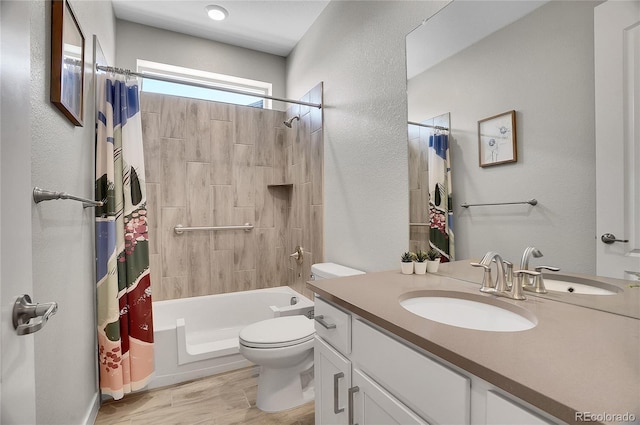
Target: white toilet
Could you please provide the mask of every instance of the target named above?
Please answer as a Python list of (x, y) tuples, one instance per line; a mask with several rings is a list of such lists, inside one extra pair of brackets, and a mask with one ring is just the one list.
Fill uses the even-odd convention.
[[(260, 366), (256, 406), (265, 412), (276, 412), (293, 408), (312, 400), (314, 396), (313, 375), (313, 350), (315, 330), (313, 320), (301, 315), (272, 318), (252, 324), (239, 331), (239, 351), (248, 360)], [(360, 274), (364, 272), (332, 263), (320, 263), (312, 266), (312, 276), (314, 280)]]

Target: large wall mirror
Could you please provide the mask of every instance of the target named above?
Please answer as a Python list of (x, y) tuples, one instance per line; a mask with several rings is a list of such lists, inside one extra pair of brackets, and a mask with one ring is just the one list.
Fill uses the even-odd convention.
[[(455, 260), (479, 259), (486, 251), (496, 251), (517, 265), (526, 246), (535, 246), (543, 252), (545, 258), (535, 259), (536, 265), (547, 264), (559, 267), (566, 272), (636, 280), (640, 271), (640, 257), (633, 247), (639, 243), (638, 212), (626, 206), (620, 226), (612, 230), (600, 229), (601, 218), (618, 207), (603, 208), (596, 177), (599, 157), (597, 115), (598, 86), (596, 54), (598, 25), (613, 26), (608, 14), (599, 13), (598, 8), (606, 3), (601, 1), (474, 1), (454, 0), (407, 36), (408, 122), (419, 124), (433, 124), (444, 116), (448, 118), (447, 129), (409, 126), (410, 193), (414, 193), (429, 169), (411, 167), (421, 155), (419, 148), (420, 132), (430, 135), (438, 131), (447, 134), (450, 166), (450, 212), (455, 245)], [(515, 110), (516, 151), (513, 160), (487, 167), (480, 164), (478, 122)], [(629, 311), (628, 303), (604, 302), (594, 297), (573, 297), (562, 300), (640, 318), (640, 311)], [(418, 246), (425, 232), (413, 224), (426, 218), (418, 216), (426, 201), (411, 195), (411, 248)], [(628, 261), (608, 272), (599, 264), (601, 253), (618, 251)], [(627, 181), (638, 180), (639, 154), (633, 161), (620, 156), (618, 167), (625, 170)], [(627, 35), (630, 55), (640, 58), (640, 37), (637, 24)], [(618, 234), (632, 242), (606, 245), (600, 241), (600, 234), (607, 231)], [(630, 139), (629, 149), (639, 151), (637, 134)], [(640, 199), (638, 187), (630, 189), (628, 199)], [(505, 203), (500, 205), (465, 208), (461, 204), (480, 204)], [(637, 2), (613, 2), (634, 3), (631, 14), (640, 13)], [(628, 72), (637, 88), (640, 78)], [(631, 294), (638, 303), (639, 290)], [(537, 206), (525, 202), (536, 198)]]

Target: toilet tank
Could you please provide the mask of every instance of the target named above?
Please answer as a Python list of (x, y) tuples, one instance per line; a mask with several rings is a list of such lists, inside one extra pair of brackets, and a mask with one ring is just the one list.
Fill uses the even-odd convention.
[(311, 268), (311, 276), (312, 280), (316, 280), (333, 278), (340, 277), (350, 276), (354, 275), (365, 274), (363, 271), (351, 268), (341, 265), (333, 263), (319, 263), (317, 264), (313, 264)]

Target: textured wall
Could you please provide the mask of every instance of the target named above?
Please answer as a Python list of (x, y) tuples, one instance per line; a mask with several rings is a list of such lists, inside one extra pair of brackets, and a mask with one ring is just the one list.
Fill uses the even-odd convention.
[[(84, 422), (97, 401), (95, 307), (95, 253), (93, 209), (83, 209), (79, 202), (56, 201), (34, 205), (32, 214), (33, 240), (33, 272), (34, 300), (41, 302), (56, 301), (59, 306), (58, 312), (35, 337), (37, 423), (56, 424), (78, 424)], [(49, 100), (51, 2), (33, 1), (31, 5), (31, 37), (32, 185), (91, 198), (94, 191), (94, 147), (95, 141), (93, 73), (91, 69), (93, 58), (92, 35), (97, 33), (104, 53), (111, 62), (115, 58), (115, 22), (110, 1), (71, 1), (85, 39), (84, 127), (75, 127)]]
[[(415, 121), (451, 111), (452, 133), (452, 172), (454, 196), (456, 251), (458, 259), (481, 257), (486, 251), (495, 250), (516, 263), (527, 245), (535, 245), (545, 254), (543, 263), (558, 266), (567, 271), (595, 274), (595, 149), (593, 47), (593, 8), (599, 2), (551, 2), (531, 14), (413, 79), (409, 83), (409, 119)], [(485, 168), (478, 167), (477, 121), (513, 109), (517, 111), (518, 163)], [(462, 209), (459, 203), (504, 202), (537, 198), (538, 206), (507, 206)]]
[(408, 188), (405, 35), (448, 2), (376, 1), (336, 1), (330, 3), (287, 59), (287, 96), (298, 97), (319, 81), (324, 81), (325, 252), (326, 260), (369, 271), (397, 268), (401, 253), (409, 248), (409, 210)]
[[(283, 112), (148, 93), (142, 93), (142, 115), (150, 230), (150, 246), (152, 281), (155, 300), (170, 299), (255, 289), (289, 284), (302, 292), (304, 285), (302, 277), (309, 275), (312, 256), (311, 247), (322, 256), (322, 160), (322, 111), (312, 112), (307, 108), (291, 108), (290, 113), (301, 117), (290, 130), (282, 124), (287, 114)], [(210, 232), (201, 231), (175, 235), (174, 226), (219, 226), (244, 224), (253, 223), (255, 227), (250, 233), (242, 230)], [(299, 266), (288, 256), (300, 244), (308, 253), (303, 264)], [(321, 89), (319, 85), (310, 95), (321, 97)]]
[(135, 70), (137, 58), (146, 60), (261, 81), (273, 83), (273, 96), (284, 97), (285, 91), (285, 61), (283, 57), (229, 45), (182, 34), (125, 21), (117, 20), (117, 51), (116, 62), (117, 66)]

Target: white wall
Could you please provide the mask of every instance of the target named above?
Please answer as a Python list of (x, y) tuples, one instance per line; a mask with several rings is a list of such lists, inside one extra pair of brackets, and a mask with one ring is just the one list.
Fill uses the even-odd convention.
[[(529, 245), (537, 246), (545, 255), (535, 263), (556, 265), (567, 271), (595, 274), (595, 151), (593, 41), (593, 8), (598, 2), (560, 2), (546, 4), (529, 15), (411, 80), (409, 84), (409, 120), (419, 121), (451, 111), (452, 133), (452, 169), (457, 259), (479, 258), (488, 250), (498, 251), (511, 261), (518, 262), (524, 248)], [(477, 121), (513, 109), (517, 111), (518, 163), (479, 168), (478, 162)], [(540, 202), (536, 207), (522, 206), (481, 207), (466, 209), (459, 207), (460, 203), (504, 202), (525, 200), (535, 198)]]
[(116, 36), (117, 52), (115, 66), (136, 70), (136, 59), (141, 59), (211, 72), (225, 74), (243, 78), (269, 82), (273, 84), (273, 96), (283, 97), (285, 92), (285, 58), (278, 56), (178, 33), (117, 19), (117, 35)]
[(294, 98), (301, 96), (320, 81), (324, 81), (325, 260), (340, 263), (367, 271), (375, 271), (397, 268), (401, 254), (409, 247), (408, 208), (407, 110), (406, 91), (405, 35), (448, 2), (336, 1), (330, 3), (293, 51), (287, 60), (287, 97)]
[[(38, 424), (79, 424), (85, 422), (97, 402), (95, 306), (95, 261), (93, 208), (83, 210), (81, 203), (69, 201), (51, 201), (32, 206), (34, 300), (41, 302), (57, 301), (59, 306), (58, 312), (41, 331), (35, 334), (36, 400), (36, 416)], [(85, 47), (84, 127), (75, 127), (49, 100), (51, 2), (31, 2), (31, 69), (32, 185), (56, 191), (65, 191), (78, 196), (92, 198), (94, 191), (94, 111), (93, 74), (90, 66), (93, 59), (92, 34), (97, 34), (105, 55), (113, 62), (115, 53), (115, 22), (110, 1), (71, 1), (84, 34)]]

